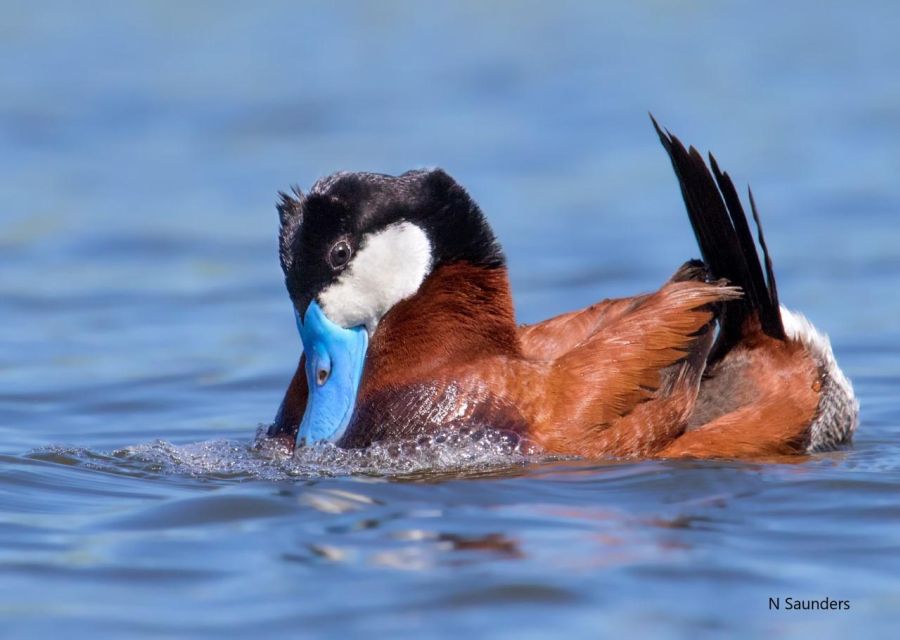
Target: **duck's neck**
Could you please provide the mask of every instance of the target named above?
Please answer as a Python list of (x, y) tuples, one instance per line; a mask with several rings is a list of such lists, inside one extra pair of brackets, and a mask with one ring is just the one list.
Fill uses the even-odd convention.
[(363, 386), (379, 386), (400, 379), (410, 379), (451, 362), (460, 362), (472, 357), (488, 355), (518, 355), (519, 347), (506, 267), (489, 268), (474, 266), (464, 261), (438, 267), (426, 280), (415, 295), (399, 303), (384, 316), (373, 336), (367, 354)]

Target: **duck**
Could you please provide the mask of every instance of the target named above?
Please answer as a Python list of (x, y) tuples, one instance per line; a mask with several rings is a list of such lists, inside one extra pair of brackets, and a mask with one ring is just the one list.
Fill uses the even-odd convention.
[(607, 300), (530, 325), (516, 324), (505, 255), (483, 212), (466, 190), (443, 169), (412, 170), (397, 176), (344, 171), (319, 180), (305, 193), (297, 187), (279, 194), (279, 259), (303, 348), (299, 362), (267, 437), (289, 449), (328, 442), (342, 448), (364, 448), (379, 442), (400, 442), (464, 427), (494, 429), (521, 437), (546, 454), (587, 458), (701, 458), (756, 459), (788, 457), (836, 449), (849, 443), (858, 424), (859, 406), (851, 384), (837, 364), (829, 340), (803, 316), (780, 305), (771, 259), (752, 192), (747, 188), (756, 242), (737, 189), (710, 152), (707, 163), (693, 145), (689, 148), (650, 117), (673, 168), (701, 256), (687, 261), (655, 292)]

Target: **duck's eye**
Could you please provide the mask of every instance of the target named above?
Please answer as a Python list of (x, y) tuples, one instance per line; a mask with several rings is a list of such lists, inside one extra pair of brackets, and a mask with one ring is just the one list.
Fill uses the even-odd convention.
[(347, 242), (342, 240), (336, 243), (331, 249), (329, 255), (329, 262), (332, 268), (337, 269), (346, 265), (350, 258), (352, 251), (350, 246)]

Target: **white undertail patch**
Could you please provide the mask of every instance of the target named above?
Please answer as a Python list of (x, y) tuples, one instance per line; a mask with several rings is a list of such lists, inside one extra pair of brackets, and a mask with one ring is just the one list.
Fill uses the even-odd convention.
[(788, 338), (802, 343), (808, 350), (824, 374), (817, 413), (811, 426), (809, 452), (832, 450), (842, 444), (849, 442), (858, 425), (859, 403), (855, 396), (850, 382), (838, 366), (828, 337), (817, 330), (810, 321), (800, 314), (789, 310), (782, 306), (780, 310), (783, 325)]
[(327, 317), (345, 329), (365, 325), (371, 337), (379, 321), (394, 305), (416, 293), (432, 267), (432, 246), (426, 234), (419, 226), (409, 222), (400, 222), (389, 226), (378, 232), (365, 236), (347, 268), (338, 278), (318, 296), (319, 303)]

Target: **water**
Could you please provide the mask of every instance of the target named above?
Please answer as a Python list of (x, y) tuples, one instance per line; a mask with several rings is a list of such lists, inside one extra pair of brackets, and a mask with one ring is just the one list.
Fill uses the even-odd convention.
[[(0, 25), (0, 522), (0, 617), (3, 637), (292, 637), (312, 635), (565, 637), (706, 637), (756, 635), (890, 637), (900, 622), (900, 402), (900, 297), (900, 74), (900, 6), (887, 0), (867, 3), (803, 2), (763, 9), (756, 3), (555, 3), (353, 4), (105, 4), (94, 7), (4, 3)], [(619, 463), (548, 459), (483, 436), (410, 450), (349, 454), (324, 447), (292, 459), (251, 449), (255, 429), (271, 420), (300, 351), (275, 257), (275, 191), (342, 168), (391, 172), (440, 163), (463, 183), (483, 206), (507, 249), (520, 320), (532, 321), (606, 297), (653, 289), (696, 250), (668, 163), (648, 123), (647, 109), (688, 142), (712, 149), (740, 185), (751, 179), (765, 221), (783, 299), (828, 331), (863, 404), (862, 422), (854, 448), (782, 466), (709, 461)], [(768, 597), (825, 598), (850, 600), (850, 612), (768, 611)]]

